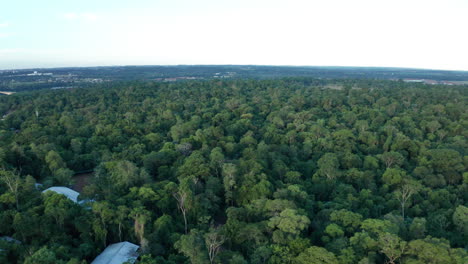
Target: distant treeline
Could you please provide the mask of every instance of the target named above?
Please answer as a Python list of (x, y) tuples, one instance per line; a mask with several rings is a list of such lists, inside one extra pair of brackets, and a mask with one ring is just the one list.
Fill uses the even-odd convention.
[[(13, 74), (9, 71), (0, 71), (0, 89), (8, 90), (21, 91), (40, 89), (64, 86), (75, 86), (80, 87), (89, 86), (89, 79), (98, 79), (102, 81), (152, 81), (156, 80), (163, 81), (176, 81), (172, 78), (180, 77), (177, 81), (184, 80), (183, 77), (203, 79), (275, 79), (289, 77), (302, 77), (328, 79), (338, 78), (343, 79), (390, 79), (394, 80), (405, 79), (429, 79), (439, 81), (468, 81), (468, 72), (460, 71), (427, 70), (419, 69), (389, 68), (357, 67), (329, 67), (277, 66), (233, 65), (181, 65), (177, 66), (124, 66), (102, 67), (63, 68), (18, 70)], [(25, 75), (34, 71), (52, 73), (53, 76), (29, 76)], [(74, 76), (67, 78), (58, 78), (54, 76)]]

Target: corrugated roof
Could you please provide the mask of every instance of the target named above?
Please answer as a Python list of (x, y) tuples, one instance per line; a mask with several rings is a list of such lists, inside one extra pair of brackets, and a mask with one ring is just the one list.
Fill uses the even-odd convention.
[(43, 191), (42, 193), (44, 193), (48, 191), (52, 191), (57, 193), (65, 195), (66, 197), (76, 203), (78, 203), (78, 196), (81, 195), (77, 192), (69, 188), (65, 187), (57, 186), (53, 186), (55, 187), (51, 187)]
[(0, 240), (1, 240), (12, 243), (21, 244), (21, 241), (20, 241), (8, 236), (2, 236), (1, 238), (0, 236)]
[(139, 246), (126, 241), (109, 245), (101, 254), (97, 256), (91, 264), (121, 264), (127, 262), (134, 263), (138, 257), (138, 253), (135, 252), (139, 249)]

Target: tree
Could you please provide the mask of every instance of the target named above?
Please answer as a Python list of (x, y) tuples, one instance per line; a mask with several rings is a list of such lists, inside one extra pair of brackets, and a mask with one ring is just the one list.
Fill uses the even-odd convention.
[(468, 235), (468, 207), (462, 206), (464, 205), (459, 205), (455, 210), (452, 217), (454, 225), (456, 226), (457, 230), (463, 233), (466, 238)]
[(6, 160), (5, 162), (6, 155), (6, 151), (2, 148), (0, 146), (0, 167), (1, 167), (5, 166)]
[(440, 174), (444, 175), (448, 183), (453, 184), (457, 183), (462, 179), (461, 172), (463, 171), (464, 167), (462, 163), (462, 159), (459, 152), (455, 150), (449, 149), (436, 149), (428, 151), (431, 158), (429, 162), (436, 173), (440, 173)]
[(223, 164), (222, 168), (223, 182), (224, 186), (226, 203), (232, 205), (233, 205), (234, 190), (236, 186), (236, 178), (237, 168), (234, 164), (230, 163), (225, 163), (227, 164)]
[(74, 174), (75, 173), (71, 170), (67, 168), (61, 168), (54, 171), (53, 175), (57, 183), (63, 185), (67, 185), (72, 181), (72, 177)]
[(166, 214), (165, 214), (156, 219), (154, 223), (154, 230), (157, 235), (159, 239), (165, 242), (169, 242), (169, 238), (173, 235), (175, 225), (174, 224), (173, 219), (170, 215)]
[(106, 198), (112, 193), (121, 193), (127, 191), (131, 187), (142, 184), (148, 181), (149, 177), (148, 173), (143, 169), (138, 168), (135, 164), (129, 161), (125, 160), (118, 161), (113, 161), (101, 163), (96, 169), (94, 180), (96, 185), (102, 189)]
[[(451, 249), (447, 241), (443, 239), (434, 238), (430, 237), (426, 237), (425, 239), (414, 240), (408, 243), (408, 246), (403, 263), (416, 263), (439, 264), (452, 264), (465, 263), (468, 256), (466, 252), (461, 252)], [(455, 261), (457, 257), (462, 262)]]
[[(21, 183), (21, 179), (19, 174), (16, 172), (11, 171), (7, 171), (3, 169), (0, 169), (0, 181), (4, 183), (7, 187), (9, 192), (10, 192), (14, 199), (14, 202), (16, 206), (16, 209), (19, 210), (19, 188)], [(3, 197), (8, 195), (7, 193), (0, 195), (0, 200), (5, 199), (1, 197)]]
[(221, 148), (217, 147), (218, 148), (213, 148), (210, 154), (210, 165), (213, 169), (215, 171), (215, 175), (219, 176), (220, 172), (222, 169), (225, 158), (223, 153), (222, 152)]
[(379, 244), (381, 248), (381, 252), (388, 258), (388, 262), (386, 263), (395, 264), (397, 260), (398, 259), (404, 254), (406, 247), (406, 242), (401, 240), (399, 237), (393, 234), (387, 233), (385, 233), (379, 236)]
[(285, 209), (277, 216), (271, 218), (268, 223), (268, 226), (273, 229), (277, 229), (273, 235), (273, 240), (278, 243), (284, 243), (298, 236), (302, 230), (306, 229), (309, 226), (310, 222), (309, 218), (307, 216), (299, 214), (297, 210), (291, 209)]
[(387, 168), (382, 176), (382, 181), (386, 184), (391, 186), (395, 186), (401, 184), (404, 180), (406, 176), (406, 172), (403, 170), (395, 168)]
[(180, 211), (182, 214), (184, 221), (184, 226), (185, 234), (187, 234), (188, 230), (187, 214), (192, 205), (192, 193), (188, 187), (186, 186), (181, 186), (177, 191), (173, 193), (173, 195), (177, 202), (177, 206)]
[(252, 256), (252, 262), (250, 263), (257, 264), (264, 264), (268, 261), (272, 254), (272, 251), (270, 247), (266, 246), (261, 246), (257, 248), (256, 247), (255, 251)]
[(61, 228), (64, 228), (65, 219), (69, 217), (71, 209), (75, 204), (62, 194), (55, 193), (51, 191), (44, 194), (44, 214), (49, 217), (55, 220), (56, 224)]
[(134, 230), (136, 237), (137, 237), (142, 248), (142, 251), (146, 251), (148, 246), (148, 241), (145, 237), (145, 228), (146, 224), (150, 219), (150, 212), (146, 210), (142, 207), (136, 207), (138, 208), (133, 208), (131, 212), (130, 211), (130, 216), (134, 221)]
[(398, 167), (402, 165), (405, 159), (399, 152), (389, 151), (391, 152), (386, 152), (381, 155), (380, 158), (384, 163), (386, 166), (386, 168), (390, 168), (394, 166), (396, 166)]
[(218, 253), (220, 249), (220, 248), (225, 241), (225, 236), (221, 235), (219, 229), (211, 229), (210, 232), (206, 233), (205, 236), (205, 243), (208, 250), (208, 254), (210, 262), (210, 263), (214, 263), (214, 260)]
[(387, 233), (395, 234), (398, 233), (398, 226), (394, 223), (390, 222), (389, 220), (385, 220), (375, 219), (370, 218), (365, 220), (364, 220), (361, 225), (361, 229), (372, 237), (376, 239), (381, 235)]
[[(50, 225), (50, 222), (45, 219), (38, 214), (33, 212), (28, 211), (26, 212), (18, 212), (14, 213), (11, 217), (12, 217), (11, 222), (12, 222), (11, 226), (15, 232), (17, 236), (21, 238), (20, 241), (25, 241), (30, 238), (40, 236), (43, 230), (37, 228), (37, 223), (42, 220)], [(14, 212), (9, 212), (12, 213)], [(53, 229), (53, 224), (52, 227)]]
[(396, 192), (395, 190), (395, 195), (398, 201), (400, 202), (402, 217), (405, 218), (405, 208), (408, 201), (409, 201), (413, 194), (414, 194), (419, 191), (419, 187), (416, 183), (412, 182), (408, 182), (410, 183), (406, 183), (400, 187)]
[(107, 236), (109, 232), (109, 225), (114, 221), (115, 217), (115, 213), (112, 209), (110, 204), (106, 201), (97, 201), (92, 204), (92, 210), (96, 217), (93, 222), (93, 230), (95, 234), (97, 239), (102, 241), (104, 248), (107, 244)]
[(131, 210), (127, 207), (122, 205), (119, 205), (115, 213), (115, 217), (113, 222), (117, 224), (118, 226), (118, 231), (119, 241), (123, 241), (122, 238), (122, 229), (126, 220), (127, 220), (129, 214), (129, 210)]
[(412, 239), (421, 239), (425, 237), (426, 231), (426, 219), (424, 218), (415, 217), (412, 222), (409, 228), (409, 232), (411, 240)]
[(325, 228), (325, 232), (329, 237), (333, 238), (340, 237), (344, 235), (344, 232), (341, 227), (335, 224), (330, 224)]
[(194, 151), (190, 156), (185, 159), (183, 164), (179, 168), (177, 172), (179, 179), (190, 178), (197, 180), (206, 179), (210, 174), (210, 169), (206, 162), (205, 158), (203, 156), (201, 151)]
[(301, 178), (302, 176), (300, 172), (294, 171), (288, 171), (285, 175), (285, 182), (293, 184), (299, 183), (301, 182)]
[(363, 219), (362, 215), (358, 214), (359, 213), (354, 213), (345, 209), (342, 209), (337, 211), (333, 211), (330, 215), (330, 220), (336, 223), (345, 228), (345, 230), (349, 233), (353, 233), (361, 224)]
[(203, 238), (203, 233), (196, 229), (192, 229), (189, 234), (182, 235), (179, 240), (175, 243), (174, 247), (177, 249), (184, 255), (190, 259), (190, 263), (197, 264), (204, 264), (209, 262), (209, 260), (205, 250), (203, 248), (204, 243)]
[(326, 153), (318, 160), (318, 164), (319, 170), (318, 168), (317, 174), (320, 176), (326, 177), (327, 179), (332, 180), (336, 178), (339, 174), (339, 168), (338, 170), (339, 163), (336, 154), (332, 153)]
[(65, 163), (61, 157), (56, 151), (52, 150), (48, 152), (45, 158), (46, 163), (47, 163), (50, 170), (50, 171), (54, 172), (61, 168), (66, 168), (66, 164)]
[(302, 253), (294, 259), (294, 263), (299, 264), (334, 264), (338, 263), (336, 256), (332, 253), (323, 248), (314, 246), (307, 249)]
[(60, 260), (56, 258), (56, 254), (45, 246), (35, 252), (29, 257), (25, 258), (24, 264), (64, 264), (65, 262)]

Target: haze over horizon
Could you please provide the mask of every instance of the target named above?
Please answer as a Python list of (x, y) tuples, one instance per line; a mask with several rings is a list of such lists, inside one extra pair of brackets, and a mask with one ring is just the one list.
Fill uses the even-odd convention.
[(368, 0), (346, 1), (342, 0), (320, 1), (290, 0), (286, 5), (284, 1), (249, 0), (229, 1), (202, 0), (198, 1), (181, 0), (165, 1), (136, 0), (131, 2), (122, 0), (82, 1), (76, 2), (52, 0), (40, 1), (18, 0), (4, 3), (0, 13), (0, 69), (91, 66), (137, 65), (276, 65), (394, 67), (468, 71), (468, 36), (464, 33), (468, 24), (468, 1), (459, 0), (435, 1), (374, 1)]

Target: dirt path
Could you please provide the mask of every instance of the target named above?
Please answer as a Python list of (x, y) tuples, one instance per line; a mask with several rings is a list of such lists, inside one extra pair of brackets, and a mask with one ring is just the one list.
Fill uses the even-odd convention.
[(76, 191), (81, 192), (85, 186), (86, 186), (90, 183), (92, 178), (94, 175), (94, 173), (92, 172), (90, 173), (85, 173), (77, 174), (74, 176), (73, 177), (74, 184), (72, 185), (72, 189)]

